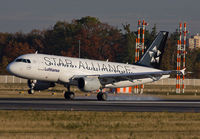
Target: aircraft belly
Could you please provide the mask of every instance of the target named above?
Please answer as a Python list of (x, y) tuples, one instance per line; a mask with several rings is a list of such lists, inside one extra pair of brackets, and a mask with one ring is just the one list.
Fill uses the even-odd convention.
[[(39, 71), (41, 72), (37, 72), (35, 75), (34, 72), (30, 75), (30, 73), (28, 77), (29, 79), (33, 79), (45, 81), (57, 82), (58, 78), (58, 74), (56, 73), (46, 73), (45, 71), (43, 72)], [(36, 75), (38, 76), (35, 76)]]
[(66, 83), (70, 82), (70, 78), (72, 78), (72, 75), (64, 74), (60, 74), (58, 80), (59, 82), (63, 82)]

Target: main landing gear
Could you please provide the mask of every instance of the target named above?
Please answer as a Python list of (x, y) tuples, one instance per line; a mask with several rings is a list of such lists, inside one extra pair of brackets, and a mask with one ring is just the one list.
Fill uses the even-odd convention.
[[(70, 85), (68, 84), (64, 86), (67, 88), (67, 91), (65, 91), (64, 96), (66, 100), (72, 100), (76, 97), (75, 96), (74, 92), (71, 92), (70, 89)], [(107, 93), (103, 93), (102, 90), (97, 94), (97, 100), (100, 101), (106, 101), (107, 99)]]
[(97, 95), (97, 100), (102, 101), (106, 101), (107, 99), (107, 93), (103, 93), (101, 90)]
[(66, 100), (72, 100), (76, 97), (75, 96), (74, 92), (71, 92), (70, 89), (70, 85), (67, 85), (67, 90), (69, 91), (65, 91), (64, 96)]

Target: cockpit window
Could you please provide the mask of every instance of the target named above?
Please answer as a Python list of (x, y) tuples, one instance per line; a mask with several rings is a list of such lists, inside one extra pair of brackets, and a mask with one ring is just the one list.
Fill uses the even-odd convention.
[(32, 62), (28, 59), (27, 58), (27, 63), (31, 63)]
[(18, 59), (16, 59), (15, 62), (21, 62), (26, 63), (30, 63), (32, 62), (28, 59), (24, 59), (20, 58)]
[(26, 59), (23, 59), (22, 62), (27, 63)]
[(22, 62), (22, 59), (16, 59), (15, 63), (16, 62)]

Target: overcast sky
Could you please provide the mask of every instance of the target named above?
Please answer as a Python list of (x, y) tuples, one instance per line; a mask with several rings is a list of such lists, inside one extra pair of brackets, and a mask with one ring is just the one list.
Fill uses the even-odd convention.
[(149, 24), (148, 30), (156, 23), (158, 30), (167, 30), (171, 32), (175, 31), (180, 21), (187, 21), (190, 33), (195, 33), (200, 32), (200, 0), (136, 0), (73, 0), (0, 0), (0, 32), (14, 32), (21, 31), (26, 33), (31, 31), (33, 29), (46, 29), (54, 25), (58, 20), (71, 22), (72, 19), (78, 19), (84, 16), (93, 16), (99, 18), (103, 22), (122, 28), (122, 24), (127, 23), (132, 24), (132, 29), (136, 30), (137, 22), (138, 19), (145, 19)]

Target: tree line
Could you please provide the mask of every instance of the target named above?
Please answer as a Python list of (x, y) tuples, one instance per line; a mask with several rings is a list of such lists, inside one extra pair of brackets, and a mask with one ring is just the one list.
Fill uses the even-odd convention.
[[(135, 48), (135, 44), (136, 36), (137, 32), (130, 29), (130, 24), (124, 24), (123, 29), (119, 29), (106, 23), (102, 23), (98, 18), (87, 16), (80, 19), (75, 19), (70, 22), (62, 21), (58, 21), (53, 27), (43, 30), (38, 30), (34, 29), (29, 33), (15, 32), (17, 33), (0, 33), (0, 74), (8, 74), (5, 68), (6, 68), (7, 64), (14, 60), (17, 57), (23, 54), (39, 52), (40, 53), (58, 55), (73, 57), (79, 57), (79, 39), (81, 43), (81, 58), (84, 58), (100, 60), (107, 60), (115, 62), (130, 63), (134, 63)], [(177, 47), (176, 44), (178, 37), (176, 30), (175, 32), (170, 34), (168, 38), (160, 68), (166, 70), (176, 69), (176, 51)], [(189, 50), (188, 48), (187, 53), (187, 58), (186, 62), (188, 71), (193, 72), (187, 75), (188, 77), (193, 78), (200, 78), (200, 49)], [(156, 36), (157, 32), (155, 24), (151, 30), (145, 30), (145, 46), (148, 47), (152, 42)]]

